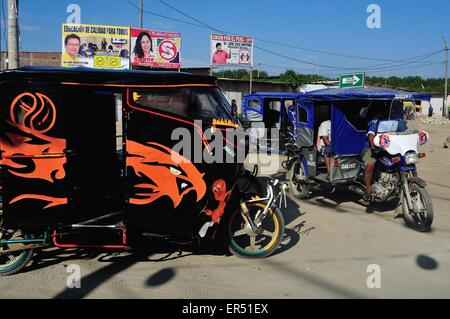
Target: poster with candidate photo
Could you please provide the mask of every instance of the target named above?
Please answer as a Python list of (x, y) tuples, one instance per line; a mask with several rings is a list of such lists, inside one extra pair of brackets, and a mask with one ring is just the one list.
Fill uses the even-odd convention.
[(131, 65), (134, 66), (147, 67), (170, 68), (178, 69), (181, 68), (181, 64), (180, 60), (181, 56), (181, 37), (180, 33), (138, 29), (131, 29)]
[(220, 65), (229, 65), (233, 66), (235, 65), (253, 67), (253, 37), (245, 36), (239, 36), (215, 34), (211, 34), (211, 66)]
[(130, 28), (123, 26), (90, 25), (84, 24), (62, 24), (62, 57), (61, 62), (63, 67), (77, 67), (81, 66), (93, 68), (110, 69), (129, 69), (130, 60), (129, 56), (130, 38)]

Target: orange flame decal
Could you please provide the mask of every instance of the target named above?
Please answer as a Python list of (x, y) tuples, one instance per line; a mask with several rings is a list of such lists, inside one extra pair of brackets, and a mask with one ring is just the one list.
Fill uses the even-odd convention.
[(53, 207), (62, 205), (66, 205), (68, 203), (68, 199), (66, 198), (56, 198), (48, 196), (38, 195), (29, 194), (25, 194), (17, 197), (12, 200), (11, 200), (9, 204), (12, 204), (22, 200), (29, 199), (34, 199), (48, 202), (50, 203), (43, 208), (46, 209)]
[[(39, 179), (54, 183), (58, 180), (64, 179), (66, 175), (64, 168), (66, 161), (64, 150), (66, 147), (66, 140), (47, 136), (45, 134), (54, 127), (56, 120), (56, 109), (54, 104), (51, 99), (40, 93), (32, 93), (26, 92), (16, 97), (13, 101), (10, 108), (10, 121), (6, 121), (10, 126), (25, 134), (5, 133), (9, 141), (0, 140), (0, 149), (2, 152), (2, 157), (1, 164), (5, 165), (9, 172), (18, 177), (29, 179)], [(10, 204), (27, 199), (31, 199), (45, 201), (50, 203), (43, 208), (45, 209), (57, 206), (67, 204), (68, 198), (57, 198), (49, 196), (30, 194), (23, 194), (10, 201)], [(31, 165), (18, 164), (19, 159), (27, 159), (32, 161)]]
[[(9, 133), (6, 134), (12, 143), (10, 144), (0, 139), (0, 148), (4, 151), (2, 155), (3, 157), (2, 163), (9, 168), (9, 172), (14, 175), (22, 178), (39, 179), (45, 180), (53, 183), (57, 180), (62, 180), (65, 176), (64, 164), (67, 162), (63, 152), (66, 146), (66, 140), (49, 137), (32, 131), (26, 127), (20, 126), (19, 129), (24, 132), (33, 135), (44, 142), (46, 144), (36, 144), (32, 138)], [(27, 167), (15, 161), (21, 158), (28, 158), (32, 159), (34, 166), (33, 171), (26, 173), (17, 172), (17, 169), (23, 169)]]
[(172, 201), (175, 209), (179, 206), (185, 195), (195, 190), (197, 202), (203, 198), (206, 192), (206, 185), (203, 179), (204, 174), (200, 173), (195, 166), (187, 159), (165, 146), (155, 143), (147, 143), (144, 145), (127, 139), (127, 151), (130, 154), (127, 158), (127, 166), (131, 167), (138, 177), (150, 179), (150, 183), (142, 183), (134, 185), (135, 193), (130, 199), (130, 203), (136, 205), (147, 205), (164, 196), (168, 196)]

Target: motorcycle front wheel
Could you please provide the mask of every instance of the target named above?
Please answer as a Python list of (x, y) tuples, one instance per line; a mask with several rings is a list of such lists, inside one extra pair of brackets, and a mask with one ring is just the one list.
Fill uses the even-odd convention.
[(409, 209), (406, 197), (403, 193), (402, 204), (402, 208), (404, 220), (406, 224), (411, 228), (417, 231), (422, 232), (428, 232), (431, 228), (433, 220), (433, 207), (430, 195), (429, 194), (426, 189), (421, 187), (418, 184), (414, 183), (409, 186), (410, 194), (413, 206), (412, 210)]
[[(283, 238), (285, 224), (283, 215), (279, 209), (269, 209), (269, 212), (258, 229), (252, 229), (250, 225), (244, 219), (240, 210), (236, 210), (232, 215), (228, 223), (229, 248), (231, 253), (238, 257), (245, 258), (264, 258), (272, 255), (279, 246)], [(261, 204), (257, 203), (255, 204), (248, 204), (249, 216), (252, 220), (264, 210), (265, 206)]]

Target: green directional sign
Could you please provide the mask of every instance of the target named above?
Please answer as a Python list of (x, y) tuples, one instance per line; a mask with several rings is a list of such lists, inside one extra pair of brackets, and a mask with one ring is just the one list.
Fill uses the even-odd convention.
[(364, 87), (365, 81), (365, 73), (355, 73), (353, 74), (349, 74), (341, 75), (340, 78), (340, 88), (353, 88)]

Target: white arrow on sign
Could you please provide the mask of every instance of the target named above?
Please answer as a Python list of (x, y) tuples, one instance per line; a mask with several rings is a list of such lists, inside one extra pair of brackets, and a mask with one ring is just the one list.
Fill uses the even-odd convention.
[(350, 84), (354, 85), (360, 81), (361, 79), (355, 75), (351, 76), (353, 77), (347, 77), (343, 78), (342, 82), (344, 83), (342, 84)]

